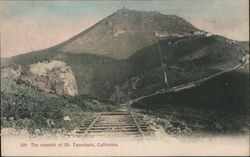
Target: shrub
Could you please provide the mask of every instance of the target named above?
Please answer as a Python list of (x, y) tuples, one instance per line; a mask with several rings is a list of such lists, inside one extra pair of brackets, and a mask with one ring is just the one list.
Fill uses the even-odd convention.
[[(48, 127), (48, 125), (46, 122), (47, 119), (53, 119), (56, 125), (54, 126), (59, 127), (60, 127), (60, 122), (62, 121), (63, 113), (58, 103), (51, 101), (37, 100), (33, 98), (27, 97), (26, 95), (19, 93), (21, 94), (8, 94), (1, 92), (1, 117), (6, 117), (7, 121), (8, 120), (12, 117), (16, 120), (17, 120), (17, 125), (20, 126), (28, 127), (29, 126), (41, 128), (42, 127)], [(26, 124), (28, 118), (31, 122), (28, 123), (34, 123), (34, 125), (26, 125)], [(23, 122), (25, 122), (25, 126), (24, 124)]]

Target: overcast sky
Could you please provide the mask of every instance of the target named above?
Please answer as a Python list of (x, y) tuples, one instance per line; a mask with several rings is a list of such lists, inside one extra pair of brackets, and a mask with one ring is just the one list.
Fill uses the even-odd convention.
[(171, 0), (159, 1), (153, 0), (151, 1), (69, 1), (5, 1), (1, 1), (0, 13), (1, 17), (1, 57), (7, 57), (29, 52), (32, 50), (37, 50), (52, 46), (64, 41), (91, 26), (100, 20), (125, 6), (129, 9), (142, 10), (150, 11), (155, 10), (165, 14), (175, 14), (184, 18), (197, 27), (204, 30), (238, 40), (249, 40), (249, 0)]

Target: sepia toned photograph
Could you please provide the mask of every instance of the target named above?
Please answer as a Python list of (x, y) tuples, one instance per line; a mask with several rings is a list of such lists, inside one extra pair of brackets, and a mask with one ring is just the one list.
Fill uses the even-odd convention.
[(75, 1), (59, 0), (30, 1), (0, 0), (0, 20), (1, 28), (0, 38), (1, 66), (1, 156), (184, 156), (195, 155), (218, 156), (249, 156), (250, 126), (249, 83), (249, 0), (243, 0), (117, 0), (79, 0)]

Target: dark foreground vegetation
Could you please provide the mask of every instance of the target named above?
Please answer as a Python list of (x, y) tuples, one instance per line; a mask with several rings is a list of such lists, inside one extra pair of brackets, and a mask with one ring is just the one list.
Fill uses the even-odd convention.
[(194, 88), (175, 93), (160, 95), (148, 98), (145, 99), (133, 105), (135, 107), (145, 109), (145, 113), (152, 117), (156, 123), (161, 125), (167, 133), (177, 135), (186, 135), (217, 134), (246, 134), (250, 125), (249, 116), (249, 77), (248, 68), (245, 69), (226, 73), (213, 79), (208, 81), (201, 85)]

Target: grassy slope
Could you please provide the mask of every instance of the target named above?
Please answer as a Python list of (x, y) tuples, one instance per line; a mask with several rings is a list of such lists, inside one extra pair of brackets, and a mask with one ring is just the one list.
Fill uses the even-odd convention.
[(146, 109), (149, 115), (160, 118), (160, 119), (155, 120), (164, 127), (167, 132), (180, 134), (191, 133), (247, 133), (250, 124), (249, 117), (249, 68), (247, 64), (244, 70), (243, 69), (226, 73), (206, 82), (203, 84), (194, 88), (182, 91), (171, 95), (165, 94), (147, 98), (133, 105), (135, 107)]
[[(61, 97), (52, 94), (40, 92), (28, 87), (21, 85), (16, 84), (13, 80), (2, 80), (1, 85), (1, 127), (13, 127), (19, 129), (23, 128), (27, 128), (32, 134), (36, 128), (37, 129), (52, 131), (54, 129), (62, 129), (71, 130), (82, 123), (85, 120), (94, 116), (95, 112), (104, 111), (110, 111), (116, 108), (111, 102), (104, 102), (100, 99), (82, 95), (75, 97)], [(69, 116), (72, 122), (67, 122), (63, 121), (63, 117)], [(50, 124), (46, 121), (49, 119), (53, 120), (54, 124)]]

